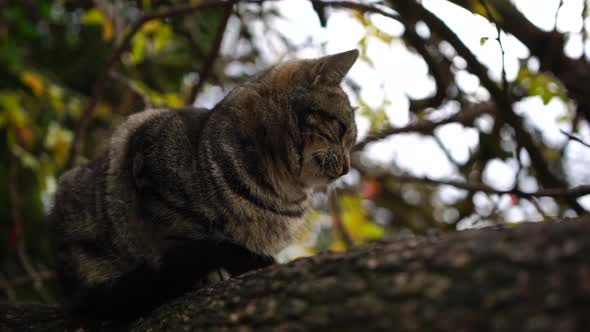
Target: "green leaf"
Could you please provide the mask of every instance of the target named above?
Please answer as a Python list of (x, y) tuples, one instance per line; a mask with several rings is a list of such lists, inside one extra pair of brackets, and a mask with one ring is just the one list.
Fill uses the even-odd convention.
[(370, 122), (370, 128), (371, 132), (378, 131), (385, 128), (389, 125), (389, 119), (385, 109), (390, 103), (389, 99), (384, 100), (382, 105), (377, 108), (372, 108), (361, 99), (359, 97), (357, 100), (360, 110), (360, 114), (368, 118)]
[(105, 18), (102, 12), (97, 8), (93, 8), (89, 10), (82, 16), (81, 21), (84, 24), (89, 24), (102, 25), (105, 19)]
[(141, 33), (138, 33), (133, 37), (131, 45), (132, 43), (130, 58), (132, 63), (134, 64), (138, 64), (142, 62), (144, 58), (144, 51), (146, 47), (147, 44), (147, 40), (145, 35)]
[(484, 45), (489, 39), (489, 37), (481, 37), (480, 40), (480, 45)]

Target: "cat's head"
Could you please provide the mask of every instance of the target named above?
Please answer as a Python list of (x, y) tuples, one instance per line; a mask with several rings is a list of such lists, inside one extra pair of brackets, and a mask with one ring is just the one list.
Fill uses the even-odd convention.
[[(233, 127), (242, 137), (240, 141), (255, 145), (251, 150), (256, 151), (257, 163), (265, 164), (272, 182), (276, 184), (292, 183), (291, 179), (306, 189), (324, 186), (348, 172), (350, 167), (350, 150), (355, 142), (357, 131), (354, 119), (354, 113), (347, 96), (339, 85), (360, 54), (356, 50), (349, 51), (315, 59), (294, 60), (279, 64), (254, 76), (227, 96), (218, 108), (223, 111), (218, 113), (220, 124), (226, 123), (225, 119), (232, 119)], [(277, 166), (277, 162), (287, 167)]]
[(297, 171), (300, 181), (308, 188), (326, 185), (341, 176), (347, 174), (350, 168), (350, 151), (355, 142), (357, 133), (354, 117), (354, 111), (350, 104), (347, 96), (340, 86), (342, 81), (349, 70), (357, 59), (359, 54), (356, 49), (345, 52), (314, 59), (297, 60), (280, 64), (274, 67), (265, 74), (266, 80), (274, 90), (280, 91), (282, 95), (288, 95), (291, 111), (296, 117), (296, 133), (300, 141), (298, 153), (299, 157)]

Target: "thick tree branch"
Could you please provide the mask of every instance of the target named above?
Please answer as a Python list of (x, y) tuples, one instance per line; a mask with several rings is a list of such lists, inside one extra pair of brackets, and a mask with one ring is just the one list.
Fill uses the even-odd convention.
[(590, 290), (588, 283), (590, 274), (590, 223), (587, 216), (578, 220), (524, 224), (516, 227), (502, 228), (489, 228), (422, 237), (409, 236), (393, 238), (357, 248), (345, 253), (326, 253), (253, 272), (188, 293), (140, 319), (130, 327), (68, 319), (54, 306), (0, 306), (0, 331), (59, 331), (83, 328), (88, 331), (112, 331), (118, 328), (135, 331), (216, 331), (220, 330), (259, 331), (481, 331), (565, 332), (584, 331), (590, 324)]

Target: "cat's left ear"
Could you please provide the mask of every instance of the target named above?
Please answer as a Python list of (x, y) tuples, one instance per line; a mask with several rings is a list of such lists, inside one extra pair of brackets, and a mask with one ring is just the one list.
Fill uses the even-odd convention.
[(314, 85), (318, 84), (331, 85), (339, 85), (359, 56), (359, 51), (355, 49), (352, 50), (323, 57), (316, 60), (315, 76), (313, 82)]

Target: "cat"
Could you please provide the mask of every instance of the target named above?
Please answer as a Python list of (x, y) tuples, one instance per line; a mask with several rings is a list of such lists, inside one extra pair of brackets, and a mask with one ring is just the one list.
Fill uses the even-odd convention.
[(359, 56), (357, 49), (315, 59), (294, 60), (276, 65), (254, 76), (233, 90), (211, 110), (191, 108), (146, 110), (129, 117), (113, 134), (107, 151), (94, 161), (67, 171), (60, 178), (49, 220), (56, 269), (67, 309), (75, 314), (114, 318), (132, 317), (211, 279), (222, 279), (273, 264), (273, 256), (293, 241), (304, 223), (304, 215), (308, 209), (310, 193), (316, 188), (325, 186), (349, 171), (351, 150), (357, 135), (353, 109), (340, 83)]

